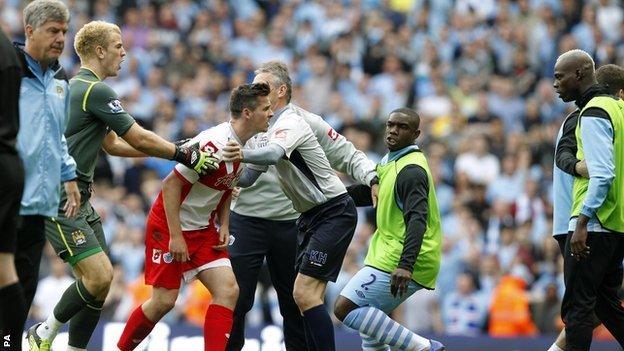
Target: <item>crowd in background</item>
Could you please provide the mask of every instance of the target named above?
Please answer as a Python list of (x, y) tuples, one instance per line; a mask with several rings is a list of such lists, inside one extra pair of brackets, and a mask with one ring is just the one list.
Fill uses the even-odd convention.
[[(401, 106), (415, 107), (422, 119), (419, 145), (426, 153), (434, 176), (443, 225), (443, 264), (435, 291), (418, 291), (395, 316), (415, 331), (468, 335), (530, 335), (556, 332), (563, 326), (558, 313), (563, 292), (562, 259), (551, 231), (553, 149), (559, 125), (573, 106), (562, 102), (552, 88), (553, 67), (558, 54), (577, 47), (592, 54), (598, 66), (609, 63), (624, 65), (624, 6), (620, 0), (575, 1), (571, 0), (315, 0), (197, 0), (67, 0), (72, 16), (66, 46), (61, 62), (71, 76), (80, 66), (73, 48), (73, 35), (88, 20), (99, 19), (120, 24), (127, 55), (118, 78), (107, 81), (120, 96), (125, 109), (141, 123), (170, 141), (186, 138), (228, 119), (228, 102), (231, 88), (251, 80), (255, 66), (274, 58), (288, 63), (293, 79), (293, 102), (320, 115), (376, 162), (386, 151), (381, 137), (387, 113)], [(149, 288), (143, 285), (144, 227), (147, 213), (173, 163), (157, 159), (119, 159), (102, 154), (96, 173), (94, 206), (101, 215), (116, 273), (103, 315), (110, 320), (124, 320), (134, 307), (149, 297)], [(42, 265), (41, 280), (31, 317), (37, 320), (47, 315), (70, 280), (67, 268), (48, 247)], [(330, 297), (334, 297), (361, 266), (374, 227), (372, 210), (361, 209), (359, 224), (337, 283), (329, 286)], [(192, 284), (185, 289), (175, 310), (165, 320), (201, 323), (211, 296), (203, 288)], [(21, 11), (26, 1), (0, 0), (0, 26), (17, 41), (24, 41)], [(275, 297), (270, 291), (263, 293), (250, 317), (251, 323), (280, 322)]]

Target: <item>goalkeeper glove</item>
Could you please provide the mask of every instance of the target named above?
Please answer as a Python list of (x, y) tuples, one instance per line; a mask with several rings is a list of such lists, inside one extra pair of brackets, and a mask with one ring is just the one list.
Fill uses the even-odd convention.
[(205, 175), (219, 168), (219, 160), (210, 152), (204, 152), (199, 149), (199, 143), (196, 143), (189, 146), (176, 146), (176, 150), (173, 159), (178, 162), (192, 169), (200, 175)]

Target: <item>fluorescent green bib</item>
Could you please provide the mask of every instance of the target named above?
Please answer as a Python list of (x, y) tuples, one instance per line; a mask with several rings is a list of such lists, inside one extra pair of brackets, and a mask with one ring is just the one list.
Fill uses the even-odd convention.
[(380, 180), (379, 187), (379, 196), (376, 213), (377, 229), (373, 235), (365, 261), (366, 265), (388, 272), (392, 272), (397, 268), (403, 249), (406, 232), (406, 228), (402, 210), (402, 204), (398, 204), (395, 189), (396, 178), (400, 171), (407, 165), (417, 165), (423, 168), (427, 174), (429, 187), (428, 192), (428, 210), (427, 225), (422, 244), (413, 272), (412, 279), (426, 288), (434, 289), (440, 266), (441, 254), (441, 225), (434, 184), (428, 164), (422, 152), (418, 151), (412, 151), (396, 159), (377, 166), (377, 172)]
[[(582, 115), (588, 108), (595, 107), (599, 108), (605, 111), (609, 114), (614, 131), (614, 148), (615, 177), (605, 200), (601, 207), (597, 210), (596, 215), (603, 227), (613, 231), (624, 233), (624, 186), (622, 177), (624, 173), (624, 146), (623, 142), (624, 104), (623, 100), (616, 100), (607, 96), (598, 96), (591, 99), (581, 112)], [(589, 180), (585, 178), (575, 177), (573, 188), (573, 195), (572, 216), (579, 216), (587, 191)], [(579, 118), (577, 127), (575, 133), (578, 149), (576, 157), (580, 160), (584, 160), (583, 142), (580, 130), (580, 124), (583, 118)]]

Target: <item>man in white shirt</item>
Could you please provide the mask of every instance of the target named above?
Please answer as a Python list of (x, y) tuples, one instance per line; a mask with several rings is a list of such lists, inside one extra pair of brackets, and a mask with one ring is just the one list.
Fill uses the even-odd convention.
[[(240, 289), (239, 297), (234, 313), (234, 321), (227, 351), (240, 351), (244, 345), (244, 335), (245, 317), (252, 307), (260, 269), (265, 257), (273, 285), (277, 293), (281, 313), (284, 319), (283, 326), (286, 350), (307, 350), (302, 317), (293, 297), (293, 287), (296, 276), (294, 251), (297, 247), (297, 231), (296, 220), (299, 216), (291, 201), (280, 188), (277, 172), (275, 166), (270, 166), (251, 187), (241, 189), (240, 195), (232, 201), (230, 220), (230, 234), (236, 238), (229, 250), (233, 270)], [(303, 118), (314, 133), (332, 168), (349, 175), (358, 182), (370, 185), (376, 176), (374, 163), (343, 136), (338, 133), (319, 116), (299, 108)], [(270, 99), (272, 103), (272, 110), (281, 113), (289, 106), (292, 87), (286, 64), (275, 61), (262, 64), (256, 71), (255, 83), (266, 82), (271, 88)], [(269, 142), (268, 135), (261, 133), (254, 138), (261, 147)]]
[[(333, 326), (331, 319), (323, 304), (327, 281), (335, 281), (339, 272), (348, 246), (353, 236), (357, 220), (357, 213), (352, 199), (347, 195), (345, 187), (337, 176), (315, 134), (305, 117), (308, 112), (292, 104), (286, 104), (275, 113), (275, 121), (266, 136), (252, 138), (244, 150), (240, 150), (236, 142), (230, 142), (223, 152), (223, 160), (233, 162), (243, 162), (266, 167), (275, 165), (280, 186), (287, 197), (292, 201), (294, 209), (301, 214), (297, 222), (299, 233), (297, 255), (298, 274), (295, 280), (293, 294), (295, 301), (303, 315), (304, 325), (309, 349), (316, 350), (331, 351), (335, 350)], [(261, 173), (257, 167), (253, 169), (247, 168), (241, 177), (239, 185), (243, 187), (253, 184)], [(290, 94), (288, 86), (278, 86), (277, 94)], [(373, 179), (375, 175), (371, 173), (369, 183), (376, 191), (377, 185)], [(258, 75), (256, 81), (269, 78)]]

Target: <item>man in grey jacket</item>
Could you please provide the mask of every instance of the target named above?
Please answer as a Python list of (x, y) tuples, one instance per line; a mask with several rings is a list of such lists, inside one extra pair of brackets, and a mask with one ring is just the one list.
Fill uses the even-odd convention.
[[(274, 165), (267, 170), (251, 187), (241, 189), (239, 197), (231, 203), (230, 234), (236, 238), (229, 250), (233, 268), (240, 290), (239, 299), (234, 314), (234, 322), (227, 350), (241, 350), (244, 344), (245, 315), (252, 308), (259, 272), (265, 258), (267, 263), (272, 282), (277, 293), (281, 313), (284, 319), (283, 326), (286, 350), (306, 350), (314, 348), (306, 346), (302, 316), (293, 298), (293, 287), (296, 276), (295, 264), (298, 232), (296, 223), (299, 213), (294, 210), (292, 203), (281, 190)], [(374, 184), (376, 179), (375, 164), (344, 137), (331, 128), (320, 116), (298, 108), (316, 136), (333, 169), (347, 174), (359, 182), (365, 184)], [(280, 62), (273, 61), (262, 64), (255, 72), (256, 76), (253, 83), (266, 82), (271, 86), (270, 98), (273, 110), (277, 115), (290, 104), (292, 86), (286, 65)], [(260, 143), (267, 137), (259, 136)]]

